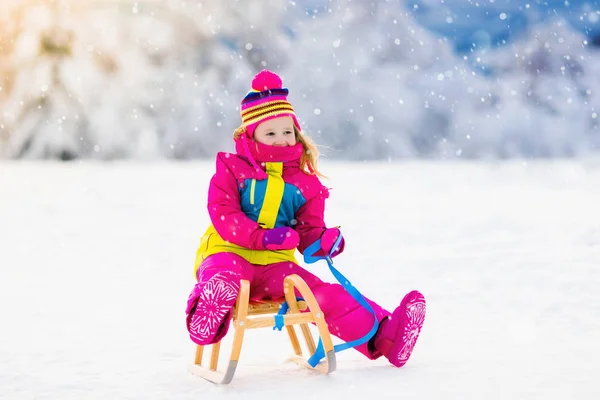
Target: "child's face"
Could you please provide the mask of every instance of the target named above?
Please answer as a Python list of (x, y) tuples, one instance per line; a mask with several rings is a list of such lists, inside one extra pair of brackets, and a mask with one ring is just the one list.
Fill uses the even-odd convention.
[(283, 116), (268, 120), (259, 124), (255, 129), (254, 134), (254, 138), (257, 142), (268, 145), (285, 147), (286, 146), (294, 146), (296, 143), (293, 118), (289, 116)]

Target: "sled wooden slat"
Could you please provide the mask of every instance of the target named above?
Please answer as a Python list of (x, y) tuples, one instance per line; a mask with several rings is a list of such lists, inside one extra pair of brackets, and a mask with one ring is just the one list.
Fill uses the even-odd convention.
[(196, 350), (195, 359), (194, 364), (201, 365), (203, 356), (203, 351), (204, 347), (202, 346), (198, 346)]
[(215, 371), (217, 371), (216, 370), (218, 366), (218, 358), (220, 347), (220, 342), (217, 343), (216, 342), (212, 352), (211, 353), (210, 366), (210, 370)]
[[(273, 317), (266, 317), (255, 319), (248, 318), (246, 324), (246, 329), (251, 329), (273, 327), (275, 326), (275, 322)], [(306, 314), (288, 314), (284, 316), (283, 315), (284, 325), (293, 325), (298, 324), (309, 323), (313, 322), (312, 315)]]
[[(289, 359), (300, 365), (324, 373), (331, 373), (337, 368), (333, 343), (321, 310), (312, 292), (306, 283), (300, 276), (295, 274), (287, 276), (284, 280), (284, 286), (285, 300), (249, 302), (250, 289), (248, 280), (241, 280), (240, 290), (233, 313), (232, 327), (233, 333), (233, 341), (230, 356), (225, 371), (218, 371), (218, 364), (221, 341), (210, 346), (210, 361), (207, 369), (203, 364), (204, 346), (197, 345), (194, 362), (189, 368), (189, 372), (215, 383), (226, 384), (230, 383), (236, 371), (241, 351), (245, 330), (250, 329), (275, 327), (275, 317), (284, 301), (288, 302), (289, 310), (283, 317), (283, 321), (295, 354)], [(325, 355), (324, 360), (314, 368), (310, 366), (303, 354), (294, 326), (299, 324), (310, 355), (314, 354), (316, 347), (314, 339), (309, 327), (309, 323), (315, 324), (323, 344)], [(296, 289), (304, 300), (296, 301)]]

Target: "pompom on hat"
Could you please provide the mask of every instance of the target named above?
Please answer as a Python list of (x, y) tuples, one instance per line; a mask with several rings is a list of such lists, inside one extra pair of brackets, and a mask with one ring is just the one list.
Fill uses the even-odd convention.
[(247, 94), (241, 102), (240, 112), (242, 120), (242, 126), (245, 128), (248, 138), (252, 139), (256, 127), (261, 123), (270, 119), (282, 116), (291, 116), (296, 128), (301, 132), (301, 128), (291, 104), (287, 99), (289, 92), (287, 88), (283, 88), (281, 78), (273, 72), (265, 69), (256, 74), (253, 79), (251, 85), (252, 89)]

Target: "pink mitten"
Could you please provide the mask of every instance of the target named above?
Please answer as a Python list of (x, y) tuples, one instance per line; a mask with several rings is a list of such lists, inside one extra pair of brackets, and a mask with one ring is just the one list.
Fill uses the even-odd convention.
[(291, 228), (287, 227), (278, 227), (272, 229), (266, 230), (263, 236), (262, 242), (264, 247), (268, 250), (290, 250), (296, 248), (299, 244), (299, 236), (297, 232)]
[(321, 248), (323, 252), (323, 255), (331, 254), (331, 257), (335, 257), (343, 252), (345, 245), (345, 241), (343, 236), (337, 248), (333, 249), (334, 244), (341, 235), (340, 229), (336, 228), (329, 228), (322, 234), (321, 239)]

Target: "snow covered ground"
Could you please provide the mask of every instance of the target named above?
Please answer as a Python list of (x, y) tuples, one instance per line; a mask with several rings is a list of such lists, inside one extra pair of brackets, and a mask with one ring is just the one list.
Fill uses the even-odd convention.
[[(384, 359), (368, 361), (352, 349), (338, 354), (338, 371), (326, 377), (285, 362), (291, 351), (284, 333), (261, 329), (248, 332), (236, 378), (227, 388), (213, 385), (186, 373), (194, 351), (185, 329), (184, 306), (193, 281), (192, 267), (197, 243), (208, 222), (205, 207), (207, 185), (214, 162), (130, 163), (80, 163), (2, 162), (0, 170), (0, 399), (195, 399), (344, 398), (364, 398), (375, 393), (378, 399), (596, 399), (600, 397), (600, 190), (600, 162), (579, 160), (564, 162), (461, 163), (457, 162), (357, 163), (323, 162), (332, 190), (327, 217), (329, 224), (341, 224), (347, 240), (346, 252), (335, 263), (362, 293), (393, 310), (405, 292), (417, 287), (428, 298), (428, 314), (421, 337), (409, 363), (402, 369), (391, 368)], [(308, 267), (327, 280), (334, 280), (324, 263)]]

